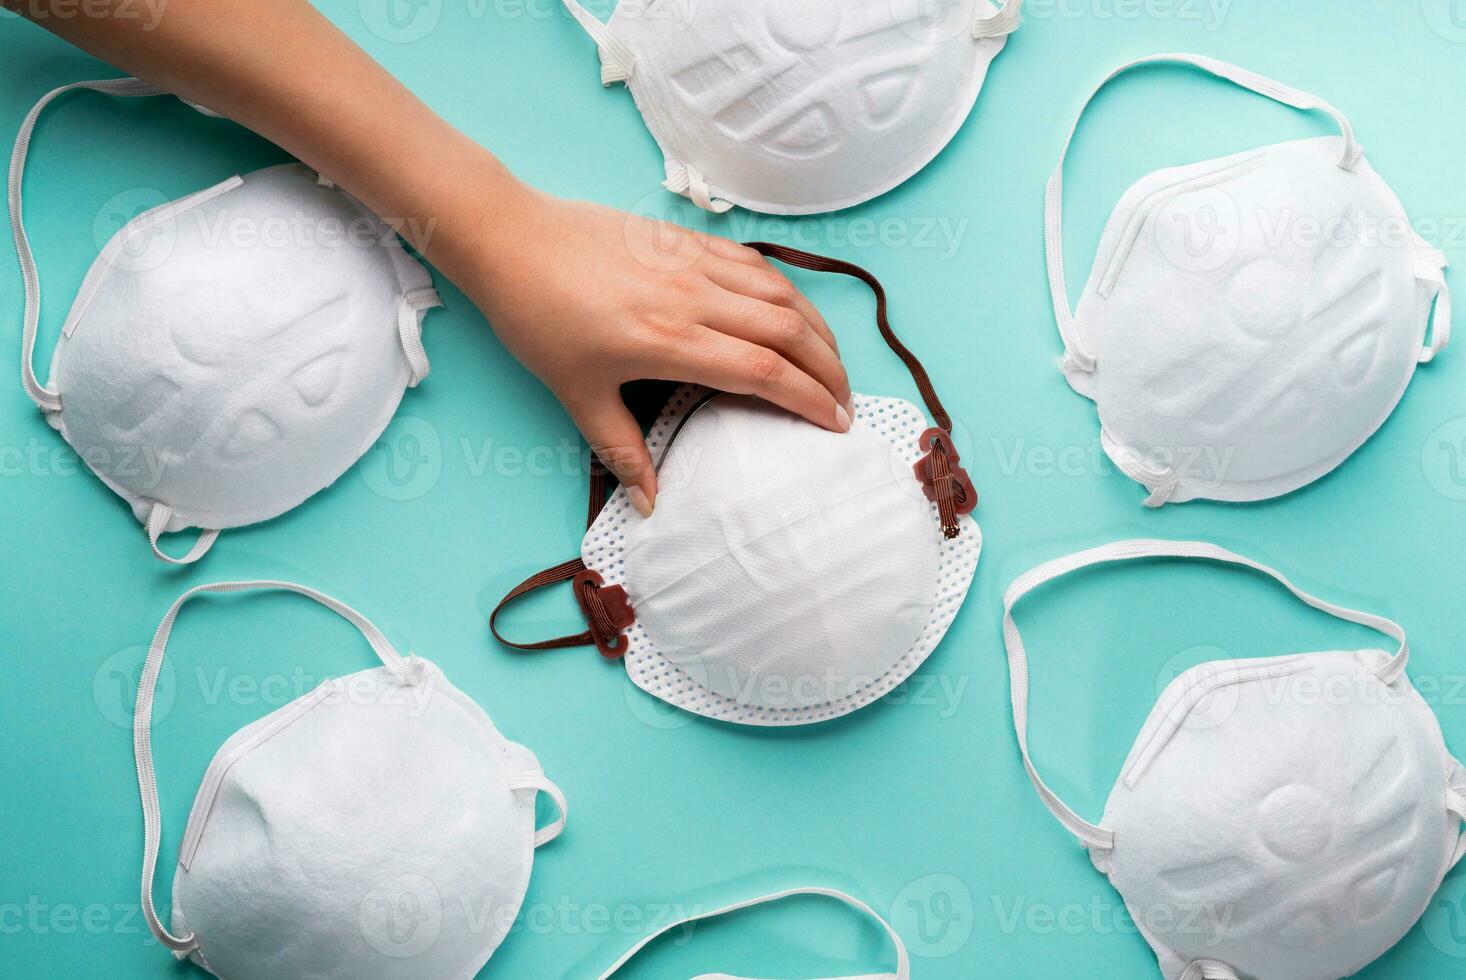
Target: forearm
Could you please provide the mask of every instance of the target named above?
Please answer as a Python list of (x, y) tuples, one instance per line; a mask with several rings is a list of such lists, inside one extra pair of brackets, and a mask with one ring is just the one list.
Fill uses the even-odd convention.
[[(640, 428), (620, 398), (623, 383), (646, 378), (689, 381), (733, 392), (759, 395), (826, 428), (845, 431), (851, 426), (850, 387), (830, 329), (809, 301), (753, 249), (646, 218), (538, 194), (515, 179), (490, 153), (447, 124), (303, 0), (0, 0), (65, 39), (136, 76), (231, 118), (276, 143), (359, 198), (408, 238), (480, 308), (508, 348), (556, 393), (603, 462), (631, 489), (634, 505), (650, 514), (657, 480)], [(126, 4), (148, 11), (148, 16), (119, 16)]]
[[(89, 0), (83, 16), (75, 0), (3, 0), (5, 5), (93, 55), (169, 91), (210, 108), (262, 135), (341, 185), (393, 224), (451, 278), (483, 274), (484, 243), (462, 229), (492, 229), (495, 209), (508, 207), (526, 191), (487, 150), (450, 126), (304, 0), (171, 0), (152, 8), (119, 0)], [(108, 9), (119, 16), (97, 16)]]

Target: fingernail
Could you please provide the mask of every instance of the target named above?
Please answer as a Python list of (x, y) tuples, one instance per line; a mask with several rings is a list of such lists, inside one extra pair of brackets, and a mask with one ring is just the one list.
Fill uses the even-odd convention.
[(849, 430), (851, 426), (851, 416), (844, 406), (837, 406), (836, 413), (836, 426), (839, 431), (843, 433)]
[(638, 486), (628, 486), (627, 491), (628, 498), (642, 518), (649, 518), (653, 512), (653, 504), (649, 499), (644, 490)]

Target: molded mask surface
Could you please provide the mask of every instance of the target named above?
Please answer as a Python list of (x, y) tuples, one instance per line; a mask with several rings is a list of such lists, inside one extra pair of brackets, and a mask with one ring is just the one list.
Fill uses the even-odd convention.
[[(669, 703), (708, 717), (757, 725), (799, 724), (839, 717), (887, 695), (928, 657), (949, 627), (971, 584), (982, 541), (972, 517), (962, 517), (960, 534), (944, 539), (935, 504), (926, 499), (912, 469), (923, 454), (917, 440), (929, 425), (919, 409), (907, 401), (855, 395), (855, 420), (849, 433), (832, 433), (750, 397), (716, 395), (689, 385), (678, 390), (647, 438), (648, 449), (662, 461), (656, 512), (642, 519), (620, 487), (584, 537), (581, 560), (610, 587), (622, 586), (637, 619), (624, 636), (627, 673), (635, 685)], [(662, 453), (680, 424), (674, 445)]]
[[(83, 281), (53, 355), (48, 388), (37, 384), (29, 369), (40, 308), (38, 282), (20, 221), (19, 192), (30, 128), (46, 103), (74, 86), (65, 86), (40, 100), (16, 145), (11, 212), (28, 287), (24, 363), (26, 388), (71, 446), (104, 482), (129, 503), (157, 550), (157, 535), (190, 527), (209, 529), (185, 561), (202, 556), (218, 530), (264, 521), (291, 509), (336, 480), (370, 448), (394, 414), (405, 388), (419, 382), (429, 370), (419, 337), (423, 311), (440, 303), (426, 268), (406, 254), (392, 230), (353, 199), (298, 163), (264, 168), (132, 218), (106, 245)], [(121, 95), (149, 95), (157, 91), (128, 78), (82, 86)]]
[(1000, 12), (989, 0), (965, 0), (932, 6), (919, 0), (622, 0), (604, 25), (574, 0), (564, 4), (599, 45), (604, 85), (624, 80), (665, 158), (667, 188), (719, 213), (734, 205), (768, 213), (807, 214), (848, 208), (890, 190), (924, 168), (955, 135), (972, 108), (991, 63), (1018, 25), (1021, 0), (1009, 0)]
[[(1438, 720), (1404, 674), (1407, 652), (1403, 630), (1388, 619), (1335, 606), (1300, 591), (1272, 569), (1207, 543), (1141, 540), (1120, 542), (1050, 562), (1019, 577), (1005, 595), (1004, 636), (1012, 672), (1014, 719), (1024, 764), (1043, 802), (1081, 842), (1121, 895), (1169, 980), (1334, 980), (1357, 973), (1397, 943), (1422, 915), (1446, 875), (1466, 854), (1466, 770), (1447, 751)], [(1341, 619), (1378, 629), (1400, 644), (1394, 655), (1378, 650), (1312, 653), (1202, 664), (1185, 672), (1166, 688), (1136, 740), (1098, 826), (1082, 819), (1042, 782), (1029, 757), (1027, 738), (1028, 661), (1011, 609), (1025, 594), (1046, 582), (1090, 565), (1149, 557), (1192, 558), (1237, 564), (1274, 576), (1303, 602)]]
[[(535, 848), (557, 836), (564, 826), (564, 796), (546, 777), (530, 751), (502, 737), (477, 703), (451, 685), (436, 666), (415, 656), (401, 657), (376, 627), (353, 610), (308, 588), (281, 582), (226, 582), (193, 588), (172, 605), (151, 645), (139, 690), (134, 732), (146, 833), (142, 894), (146, 919), (159, 942), (224, 980), (310, 977), (325, 980), (417, 980), (424, 977), (469, 979), (477, 973), (507, 934), (527, 890)], [(323, 683), (313, 691), (243, 728), (223, 744), (203, 777), (183, 838), (173, 884), (172, 929), (165, 929), (154, 912), (151, 891), (161, 829), (151, 750), (152, 697), (171, 627), (182, 604), (201, 591), (230, 592), (249, 589), (287, 589), (319, 601), (359, 627), (384, 665)], [(550, 793), (563, 811), (559, 821), (535, 830), (536, 793)]]
[(1120, 469), (1150, 490), (1149, 506), (1200, 498), (1247, 502), (1288, 493), (1332, 471), (1378, 429), (1399, 401), (1418, 364), (1432, 359), (1449, 338), (1450, 304), (1444, 277), (1445, 257), (1418, 238), (1398, 198), (1363, 158), (1346, 118), (1315, 98), (1219, 61), (1187, 55), (1160, 55), (1124, 67), (1179, 60), (1294, 107), (1321, 109), (1336, 118), (1343, 136), (1296, 141), (1150, 174), (1127, 191), (1107, 224), (1078, 310), (1070, 313), (1064, 282), (1061, 209), (1063, 159), (1050, 182), (1046, 232), (1055, 311), (1066, 346), (1063, 371), (1075, 390), (1095, 400), (1104, 448)]
[[(623, 486), (607, 499), (598, 478), (591, 485), (591, 520), (578, 558), (531, 577), (512, 590), (490, 617), (500, 641), (524, 650), (594, 643), (606, 658), (623, 659), (631, 682), (662, 700), (705, 717), (753, 725), (796, 725), (836, 718), (878, 700), (911, 675), (942, 640), (966, 597), (981, 549), (981, 531), (970, 515), (978, 498), (952, 440), (952, 424), (924, 369), (889, 328), (884, 290), (871, 274), (853, 265), (779, 246), (754, 243), (763, 254), (803, 268), (858, 277), (877, 293), (877, 323), (886, 341), (908, 366), (934, 422), (908, 401), (855, 394), (852, 428), (845, 433), (830, 432), (756, 398), (721, 393), (691, 385), (679, 386), (651, 427), (645, 443), (658, 468), (657, 504), (650, 518), (637, 514)], [(532, 590), (569, 580), (591, 628), (583, 634), (534, 643), (511, 643), (493, 624), (505, 604)]]

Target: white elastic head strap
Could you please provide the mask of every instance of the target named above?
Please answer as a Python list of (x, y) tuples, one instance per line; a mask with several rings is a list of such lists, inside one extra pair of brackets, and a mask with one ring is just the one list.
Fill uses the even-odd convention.
[(204, 556), (214, 544), (221, 532), (217, 529), (202, 529), (189, 551), (181, 557), (174, 557), (162, 551), (159, 545), (159, 538), (166, 530), (173, 513), (171, 506), (156, 501), (149, 510), (145, 525), (146, 533), (152, 550), (156, 558), (173, 565), (185, 565), (194, 563)]
[(562, 0), (566, 9), (596, 43), (602, 66), (601, 73), (602, 85), (608, 86), (616, 82), (624, 82), (630, 79), (634, 73), (636, 57), (629, 47), (612, 33), (608, 27), (576, 0)]
[(975, 39), (995, 38), (1011, 34), (1021, 26), (1021, 16), (1022, 0), (1008, 0), (1001, 9), (992, 16), (975, 18), (972, 34)]
[(1109, 850), (1115, 845), (1113, 833), (1081, 818), (1044, 784), (1031, 760), (1027, 741), (1028, 663), (1022, 637), (1012, 615), (1013, 607), (1030, 591), (1054, 579), (1091, 565), (1148, 558), (1202, 559), (1242, 566), (1264, 573), (1281, 584), (1303, 603), (1337, 618), (1377, 630), (1398, 642), (1397, 652), (1378, 672), (1379, 679), (1388, 685), (1402, 674), (1408, 659), (1408, 647), (1404, 630), (1393, 620), (1331, 604), (1299, 589), (1277, 570), (1207, 542), (1139, 539), (1113, 543), (1049, 561), (1019, 576), (1004, 593), (1003, 637), (1010, 668), (1012, 708), (1016, 734), (1026, 771), (1043, 803), (1069, 831), (1090, 849)]
[[(838, 978), (832, 980), (910, 980), (910, 969), (907, 951), (899, 935), (887, 922), (866, 904), (839, 890), (817, 887), (805, 887), (786, 890), (727, 906), (714, 911), (688, 916), (668, 924), (642, 939), (602, 974), (599, 980), (608, 980), (624, 965), (654, 940), (689, 923), (718, 917), (758, 905), (775, 902), (795, 896), (819, 896), (837, 899), (867, 915), (882, 926), (891, 940), (897, 952), (897, 972)], [(699, 975), (693, 980), (744, 980), (730, 974), (715, 973)]]
[(1424, 284), (1431, 293), (1434, 305), (1428, 328), (1428, 339), (1418, 359), (1421, 364), (1429, 363), (1448, 345), (1451, 337), (1452, 315), (1451, 293), (1444, 271), (1448, 263), (1444, 254), (1416, 236), (1417, 259), (1415, 274), (1417, 279)]
[(1145, 57), (1121, 66), (1109, 74), (1086, 100), (1068, 136), (1056, 167), (1047, 184), (1045, 208), (1045, 245), (1049, 282), (1056, 320), (1065, 348), (1065, 370), (1092, 371), (1095, 365), (1094, 355), (1084, 348), (1076, 326), (1068, 296), (1064, 269), (1062, 207), (1064, 164), (1080, 120), (1096, 96), (1111, 80), (1139, 66), (1163, 63), (1188, 64), (1278, 102), (1302, 110), (1320, 110), (1330, 115), (1339, 126), (1343, 139), (1343, 150), (1339, 164), (1342, 169), (1352, 172), (1362, 154), (1352, 127), (1343, 114), (1327, 103), (1310, 94), (1233, 65), (1201, 55), (1169, 53)]
[[(87, 89), (121, 97), (157, 96), (168, 93), (136, 78), (119, 78), (77, 82), (58, 87), (44, 95), (24, 118), (13, 147), (8, 174), (7, 194), (10, 222), (23, 280), (24, 304), (21, 369), (23, 385), (27, 395), (46, 413), (60, 411), (61, 405), (59, 394), (42, 386), (34, 373), (33, 357), (38, 329), (40, 306), (40, 283), (31, 247), (23, 226), (22, 187), (29, 144), (39, 116), (53, 100), (72, 90)], [(215, 115), (210, 110), (188, 103), (197, 110), (207, 115)]]
[(398, 303), (398, 330), (399, 340), (410, 370), (409, 387), (417, 387), (430, 373), (430, 365), (421, 338), (421, 313), (426, 310), (442, 306), (442, 299), (435, 289), (429, 287), (408, 292)]
[(563, 792), (541, 772), (534, 772), (511, 775), (508, 780), (509, 788), (517, 790), (531, 790), (545, 793), (550, 796), (558, 808), (560, 815), (557, 820), (546, 826), (536, 830), (533, 840), (533, 846), (537, 848), (557, 838), (564, 830), (568, 817), (568, 802)]
[[(1448, 792), (1448, 810), (1466, 825), (1466, 768), (1460, 768), (1457, 773), (1457, 778), (1459, 782), (1452, 786)], [(1466, 858), (1466, 827), (1463, 831), (1450, 863), (1452, 868)]]
[(151, 724), (154, 693), (169, 636), (181, 607), (192, 597), (202, 592), (224, 593), (257, 590), (287, 590), (306, 596), (342, 616), (358, 628), (386, 667), (406, 685), (416, 684), (420, 678), (419, 670), (401, 656), (381, 631), (357, 611), (330, 597), (307, 587), (283, 581), (257, 580), (221, 582), (196, 586), (183, 593), (167, 611), (152, 639), (138, 687), (133, 727), (135, 760), (144, 821), (145, 839), (141, 886), (142, 909), (147, 923), (154, 936), (169, 949), (185, 953), (198, 946), (194, 936), (175, 937), (158, 920), (153, 902), (152, 889), (161, 836), (161, 819), (151, 747)]

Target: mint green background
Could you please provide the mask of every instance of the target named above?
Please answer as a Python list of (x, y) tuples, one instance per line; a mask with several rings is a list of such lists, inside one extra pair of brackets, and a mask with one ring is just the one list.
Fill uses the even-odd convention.
[[(658, 189), (660, 158), (625, 92), (599, 88), (591, 45), (552, 0), (426, 0), (395, 41), (381, 0), (330, 0), (325, 12), (432, 105), (544, 190), (679, 219), (726, 235), (788, 242), (865, 263), (889, 285), (897, 326), (925, 358), (963, 430), (987, 545), (969, 602), (942, 647), (898, 696), (832, 724), (791, 731), (744, 730), (677, 713), (642, 694), (588, 650), (517, 656), (490, 642), (484, 619), (494, 600), (527, 573), (576, 552), (585, 486), (574, 466), (524, 469), (512, 453), (579, 445), (558, 404), (502, 350), (462, 294), (440, 279), (448, 307), (427, 321), (433, 378), (408, 396), (381, 446), (328, 492), (269, 524), (229, 533), (203, 564), (178, 572), (155, 562), (125, 506), (76, 463), (12, 381), (1, 398), (0, 725), (0, 976), (141, 977), (192, 973), (151, 941), (136, 912), (141, 833), (130, 740), (131, 676), (165, 606), (187, 585), (218, 579), (285, 576), (351, 601), (482, 703), (504, 733), (531, 746), (572, 800), (568, 832), (538, 855), (525, 919), (485, 971), (499, 977), (594, 977), (669, 904), (691, 909), (807, 881), (846, 887), (896, 917), (921, 978), (1156, 976), (1153, 958), (1121, 913), (1118, 898), (1032, 796), (1013, 743), (999, 625), (1001, 587), (1037, 561), (1132, 535), (1202, 536), (1283, 567), (1308, 589), (1401, 619), (1412, 635), (1415, 674), (1458, 753), (1466, 753), (1466, 667), (1460, 645), (1466, 482), (1452, 466), (1466, 436), (1466, 363), (1455, 349), (1419, 374), (1394, 418), (1339, 472), (1283, 500), (1243, 508), (1197, 503), (1149, 514), (1138, 488), (1101, 461), (1094, 410), (1061, 380), (1041, 250), (1041, 189), (1081, 100), (1106, 71), (1128, 58), (1165, 50), (1205, 51), (1316, 92), (1349, 113), (1370, 156), (1431, 240), (1466, 261), (1466, 137), (1458, 109), (1466, 84), (1466, 3), (1400, 2), (1089, 0), (1038, 3), (997, 63), (969, 123), (936, 163), (892, 194), (843, 214), (793, 221), (737, 213), (711, 220)], [(1096, 816), (1160, 684), (1192, 661), (1374, 642), (1302, 608), (1259, 579), (1210, 567), (1153, 565), (1080, 578), (1035, 597), (1023, 614), (1034, 667), (1034, 750), (1047, 775), (1081, 812)], [(165, 100), (122, 101), (72, 96), (40, 127), (27, 186), (27, 218), (45, 280), (40, 364), (46, 364), (58, 324), (101, 240), (140, 207), (282, 159), (263, 141)], [(155, 729), (166, 837), (158, 894), (164, 900), (187, 808), (212, 753), (230, 733), (321, 679), (368, 666), (371, 654), (344, 623), (299, 598), (275, 595), (202, 601), (184, 614), (171, 649), (174, 699)], [(1128, 184), (1151, 169), (1328, 131), (1327, 119), (1293, 112), (1183, 69), (1148, 69), (1112, 86), (1087, 119), (1068, 167), (1070, 286), (1077, 296), (1105, 216)], [(879, 933), (826, 903), (803, 901), (699, 929), (692, 944), (658, 943), (627, 976), (681, 977), (712, 968), (764, 977), (869, 972), (890, 963)], [(0, 132), (13, 133), (32, 101), (56, 83), (114, 73), (38, 30), (0, 14)], [(798, 275), (837, 331), (858, 390), (911, 397), (910, 381), (875, 336), (862, 286)], [(1433, 979), (1466, 969), (1466, 875), (1458, 874), (1445, 904), (1365, 976)], [(569, 600), (556, 595), (518, 612), (513, 626), (524, 635), (574, 627)], [(20, 282), (11, 264), (0, 279), (10, 377), (20, 333)], [(924, 237), (933, 224), (960, 232), (954, 249)]]

